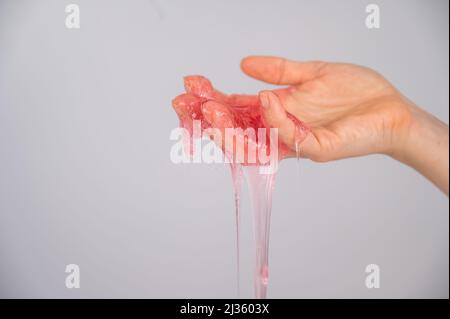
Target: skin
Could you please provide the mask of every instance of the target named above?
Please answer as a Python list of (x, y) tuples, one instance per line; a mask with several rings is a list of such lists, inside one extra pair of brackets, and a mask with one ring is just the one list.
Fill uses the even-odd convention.
[(295, 147), (294, 143), (295, 129), (293, 122), (285, 115), (287, 111), (305, 123), (311, 130), (300, 145), (300, 155), (317, 162), (324, 162), (351, 157), (373, 154), (385, 154), (410, 166), (418, 171), (448, 195), (449, 165), (449, 130), (447, 125), (418, 107), (402, 95), (397, 89), (378, 73), (365, 67), (349, 64), (323, 62), (319, 61), (298, 62), (276, 57), (250, 56), (242, 60), (241, 67), (246, 74), (256, 79), (272, 84), (288, 86), (277, 90), (260, 92), (259, 97), (265, 120), (272, 127), (278, 127), (280, 140), (291, 148), (291, 156), (295, 156)]

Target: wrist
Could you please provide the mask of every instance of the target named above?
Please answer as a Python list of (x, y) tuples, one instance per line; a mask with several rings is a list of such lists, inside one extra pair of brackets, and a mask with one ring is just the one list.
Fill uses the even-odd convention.
[(404, 125), (399, 129), (393, 130), (391, 139), (392, 141), (389, 155), (393, 158), (407, 164), (413, 158), (414, 158), (419, 146), (418, 145), (423, 143), (423, 135), (421, 132), (426, 128), (425, 112), (420, 109), (412, 103), (405, 102), (403, 106), (407, 111), (408, 115)]
[(408, 107), (410, 111), (410, 119), (408, 124), (402, 133), (399, 133), (390, 155), (395, 159), (413, 168), (429, 179), (443, 191), (448, 193), (449, 139), (449, 130), (447, 125), (435, 117), (409, 102)]
[(396, 159), (409, 164), (417, 160), (420, 155), (428, 152), (430, 156), (432, 151), (443, 147), (446, 143), (448, 149), (448, 126), (432, 115), (414, 105), (410, 104), (408, 106), (410, 113), (410, 118), (402, 133), (397, 133), (397, 136), (391, 156)]

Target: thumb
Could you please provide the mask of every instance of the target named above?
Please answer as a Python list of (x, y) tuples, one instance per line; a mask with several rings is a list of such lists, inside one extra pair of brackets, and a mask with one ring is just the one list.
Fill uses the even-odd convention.
[(296, 130), (295, 125), (288, 116), (288, 114), (285, 110), (276, 94), (270, 91), (262, 91), (259, 93), (259, 97), (261, 105), (261, 112), (264, 119), (265, 124), (270, 127), (277, 128), (278, 130), (278, 139), (292, 149), (295, 148), (295, 134)]
[(323, 68), (328, 63), (317, 61), (297, 62), (278, 57), (262, 56), (250, 56), (245, 58), (241, 62), (241, 68), (243, 72), (252, 77), (259, 80), (273, 84), (284, 85), (289, 85), (300, 84), (318, 77), (323, 73)]

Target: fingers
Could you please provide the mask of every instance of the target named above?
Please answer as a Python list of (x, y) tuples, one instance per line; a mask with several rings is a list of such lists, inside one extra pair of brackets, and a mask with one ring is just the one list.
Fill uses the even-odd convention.
[(252, 164), (257, 163), (257, 151), (256, 134), (252, 136), (245, 135), (243, 128), (239, 128), (233, 121), (234, 118), (230, 107), (215, 101), (209, 101), (203, 104), (202, 109), (205, 119), (209, 123), (212, 128), (220, 130), (221, 140), (213, 140), (219, 146), (230, 161), (236, 163)]
[[(216, 130), (218, 129), (220, 132), (220, 140), (213, 140), (219, 148), (221, 148), (224, 154), (233, 162), (234, 158), (233, 154), (235, 153), (234, 143), (233, 139), (226, 138), (226, 130), (234, 127), (233, 116), (228, 106), (218, 102), (214, 101), (208, 101), (202, 105), (202, 110), (205, 120), (209, 123), (210, 127)], [(214, 138), (218, 138), (215, 135)]]
[[(211, 138), (224, 152), (229, 159), (244, 163), (246, 157), (249, 162), (256, 163), (247, 154), (257, 154), (258, 148), (257, 138), (244, 129), (258, 126), (278, 128), (278, 140), (287, 146), (287, 149), (295, 150), (308, 134), (309, 130), (304, 124), (285, 110), (281, 102), (286, 93), (286, 89), (273, 91), (262, 91), (258, 96), (246, 95), (231, 95), (227, 96), (219, 94), (218, 99), (208, 100), (207, 96), (212, 96), (216, 92), (207, 79), (197, 76), (184, 78), (187, 92), (173, 99), (172, 104), (180, 119), (182, 127), (192, 130), (193, 119), (202, 121), (202, 129), (211, 128), (220, 133), (218, 138), (211, 133)], [(232, 138), (227, 138), (232, 128), (241, 128), (238, 135), (233, 131)]]
[(226, 128), (233, 128), (233, 117), (231, 112), (228, 106), (218, 102), (214, 101), (208, 101), (202, 105), (202, 112), (205, 118), (212, 127), (218, 128), (222, 130)]
[(188, 76), (184, 77), (184, 84), (186, 92), (186, 93), (201, 97), (207, 98), (212, 96), (214, 90), (212, 85), (210, 81), (206, 78), (202, 76), (196, 75), (192, 76)]
[(282, 85), (292, 85), (307, 82), (320, 76), (326, 63), (318, 61), (298, 62), (277, 57), (261, 56), (250, 56), (245, 58), (241, 62), (241, 69), (248, 75), (256, 79), (273, 84)]
[(259, 100), (258, 96), (254, 95), (247, 95), (231, 94), (233, 95), (229, 95), (227, 100), (228, 104), (229, 104), (234, 107), (255, 107), (259, 105)]
[(192, 120), (201, 120), (201, 105), (202, 99), (196, 96), (189, 94), (181, 94), (172, 100), (172, 105), (180, 120), (182, 124), (186, 125), (191, 128)]
[(198, 75), (191, 76), (184, 76), (184, 86), (187, 93), (201, 98), (211, 99), (223, 102), (227, 101), (227, 96), (219, 91), (214, 89), (210, 81), (206, 78), (202, 76)]

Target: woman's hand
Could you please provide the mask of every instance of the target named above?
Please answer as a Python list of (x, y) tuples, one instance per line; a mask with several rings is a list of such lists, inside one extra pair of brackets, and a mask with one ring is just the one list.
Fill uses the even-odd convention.
[(268, 106), (265, 110), (265, 118), (270, 126), (279, 128), (279, 137), (285, 144), (290, 145), (294, 156), (294, 126), (284, 114), (286, 110), (309, 126), (311, 132), (301, 144), (301, 156), (320, 162), (375, 153), (392, 154), (404, 140), (411, 124), (411, 112), (409, 106), (395, 88), (379, 74), (367, 68), (354, 65), (320, 62), (295, 62), (273, 57), (248, 57), (242, 61), (241, 66), (244, 72), (255, 78), (272, 84), (289, 85), (289, 87), (273, 91), (264, 91), (259, 94), (261, 103)]
[(348, 64), (319, 62), (297, 62), (275, 57), (246, 57), (241, 64), (242, 70), (252, 77), (269, 83), (288, 86), (277, 90), (260, 92), (259, 96), (266, 122), (272, 127), (278, 127), (280, 140), (291, 148), (291, 154), (295, 156), (295, 126), (286, 115), (287, 111), (308, 125), (312, 131), (300, 145), (300, 156), (321, 162), (376, 153), (387, 154), (415, 168), (448, 194), (448, 126), (417, 107), (398, 92), (389, 82), (376, 72), (365, 67)]

